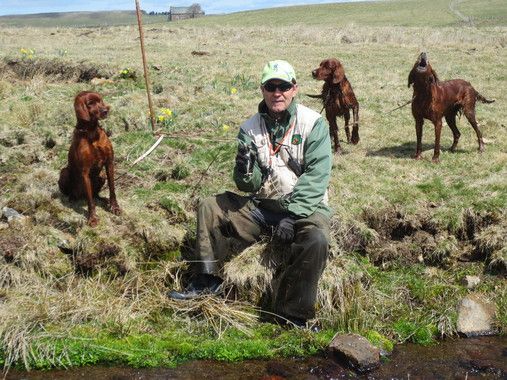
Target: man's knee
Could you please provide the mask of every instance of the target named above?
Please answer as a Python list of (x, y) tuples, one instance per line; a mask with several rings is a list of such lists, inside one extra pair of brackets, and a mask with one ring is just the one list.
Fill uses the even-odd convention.
[(305, 243), (312, 246), (317, 249), (327, 249), (329, 245), (328, 239), (325, 233), (320, 228), (316, 227), (311, 227), (313, 228), (309, 228), (301, 234), (301, 237), (297, 236), (295, 240), (301, 240), (301, 242)]
[(206, 198), (199, 201), (198, 208), (199, 210), (204, 209), (209, 209), (215, 206), (217, 202), (216, 201), (216, 196), (210, 196)]

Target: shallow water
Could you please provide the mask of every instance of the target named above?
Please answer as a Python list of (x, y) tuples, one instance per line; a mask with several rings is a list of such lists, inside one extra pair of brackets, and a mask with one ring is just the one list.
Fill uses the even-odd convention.
[(398, 345), (390, 357), (385, 360), (378, 369), (366, 374), (359, 374), (347, 368), (329, 357), (321, 356), (302, 359), (262, 360), (251, 360), (238, 363), (228, 363), (212, 361), (196, 361), (186, 363), (175, 369), (137, 369), (117, 367), (90, 367), (68, 370), (62, 370), (22, 372), (11, 370), (5, 379), (25, 379), (29, 380), (58, 379), (74, 380), (81, 379), (131, 380), (166, 379), (234, 379), (271, 380), (294, 379), (308, 380), (315, 379), (413, 379), (498, 379), (507, 380), (507, 336), (502, 337), (482, 337), (441, 341), (438, 345), (427, 347), (410, 344)]

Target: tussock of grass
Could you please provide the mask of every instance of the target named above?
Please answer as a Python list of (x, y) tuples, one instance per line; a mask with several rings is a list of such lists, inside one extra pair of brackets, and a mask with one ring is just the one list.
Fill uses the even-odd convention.
[(355, 332), (364, 331), (365, 327), (368, 323), (365, 309), (366, 291), (361, 281), (364, 275), (362, 269), (352, 260), (343, 256), (339, 256), (331, 259), (328, 263), (319, 282), (319, 286), (317, 296), (317, 319), (322, 320), (324, 327), (331, 327), (339, 331)]
[(267, 290), (270, 285), (273, 274), (273, 269), (269, 264), (269, 255), (274, 253), (268, 249), (268, 242), (262, 242), (253, 245), (246, 249), (232, 260), (225, 264), (224, 269), (224, 273), (226, 281), (236, 286), (240, 289), (246, 291), (253, 296), (253, 301), (258, 300), (261, 294)]
[(209, 296), (204, 296), (197, 299), (183, 302), (175, 301), (167, 301), (170, 306), (176, 313), (199, 321), (203, 321), (206, 329), (212, 329), (219, 339), (228, 329), (233, 328), (243, 333), (248, 336), (252, 336), (252, 328), (258, 319), (258, 315), (250, 303), (238, 302), (231, 302), (226, 299)]

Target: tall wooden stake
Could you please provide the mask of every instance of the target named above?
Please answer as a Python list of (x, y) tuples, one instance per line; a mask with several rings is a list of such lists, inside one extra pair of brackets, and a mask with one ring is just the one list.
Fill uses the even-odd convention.
[(149, 76), (145, 51), (144, 42), (144, 34), (142, 25), (140, 5), (139, 4), (139, 0), (136, 0), (136, 11), (139, 31), (140, 37), (140, 42), (142, 55), (143, 67), (147, 93), (150, 115), (150, 119), (152, 127), (152, 132), (155, 133), (155, 119), (152, 102), (151, 96)]

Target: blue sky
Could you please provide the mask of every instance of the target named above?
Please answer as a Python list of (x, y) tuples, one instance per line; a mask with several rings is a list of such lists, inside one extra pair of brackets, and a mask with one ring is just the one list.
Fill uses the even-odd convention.
[[(118, 0), (114, 1), (100, 0), (87, 0), (83, 1), (69, 0), (0, 0), (0, 15), (57, 12), (82, 11), (123, 10), (135, 10), (135, 0)], [(139, 0), (142, 9), (148, 11), (168, 11), (169, 6), (187, 6), (195, 3), (199, 3), (206, 14), (227, 13), (248, 10), (295, 5), (327, 3), (344, 2), (344, 0), (254, 0), (239, 1), (235, 0), (185, 0), (181, 1), (177, 0)], [(346, 0), (349, 1), (360, 1), (358, 0)]]

